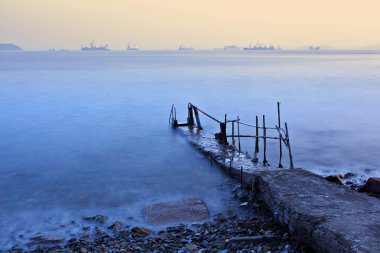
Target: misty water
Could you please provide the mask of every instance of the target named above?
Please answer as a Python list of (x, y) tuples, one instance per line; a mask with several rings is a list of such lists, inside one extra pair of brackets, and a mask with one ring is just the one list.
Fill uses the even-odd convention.
[[(254, 123), (254, 116), (266, 114), (268, 127), (276, 125), (276, 102), (281, 101), (282, 120), (288, 122), (295, 166), (310, 170), (322, 175), (352, 171), (358, 173), (359, 177), (380, 176), (380, 136), (377, 131), (380, 127), (380, 55), (375, 53), (354, 52), (271, 52), (265, 53), (251, 52), (195, 51), (191, 52), (145, 51), (139, 52), (26, 52), (0, 53), (0, 248), (7, 248), (40, 232), (72, 236), (82, 231), (84, 215), (107, 214), (109, 222), (120, 220), (130, 224), (145, 224), (140, 210), (150, 203), (194, 197), (204, 199), (213, 214), (225, 211), (229, 180), (191, 147), (186, 139), (167, 125), (171, 105), (176, 104), (178, 119), (186, 120), (187, 103), (191, 102), (220, 119), (227, 113), (229, 120), (240, 116), (243, 122)], [(278, 142), (269, 142), (268, 147), (269, 162), (274, 165), (278, 164)], [(201, 116), (205, 131), (216, 132), (219, 126)], [(244, 140), (242, 148), (252, 154), (254, 145), (252, 140)], [(245, 133), (252, 130), (241, 128)]]

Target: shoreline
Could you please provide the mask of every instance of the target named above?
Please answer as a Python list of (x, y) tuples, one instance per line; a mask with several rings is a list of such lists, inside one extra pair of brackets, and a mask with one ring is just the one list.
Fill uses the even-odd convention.
[[(217, 214), (204, 221), (168, 226), (164, 229), (157, 231), (151, 231), (143, 227), (131, 227), (120, 222), (116, 222), (109, 228), (110, 234), (99, 229), (92, 231), (94, 238), (88, 237), (73, 237), (64, 243), (45, 238), (46, 241), (41, 240), (39, 245), (36, 240), (36, 248), (28, 250), (22, 249), (13, 249), (6, 252), (31, 252), (35, 253), (50, 252), (79, 252), (83, 253), (92, 252), (186, 252), (253, 252), (292, 253), (312, 252), (294, 238), (290, 236), (284, 228), (276, 224), (266, 207), (249, 192), (238, 187), (232, 191), (233, 197), (241, 204), (234, 210), (230, 210), (225, 214)], [(97, 215), (98, 222), (103, 218)]]

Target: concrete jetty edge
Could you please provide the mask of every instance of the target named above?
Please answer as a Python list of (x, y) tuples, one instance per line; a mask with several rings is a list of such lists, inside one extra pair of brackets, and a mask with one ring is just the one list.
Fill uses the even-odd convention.
[(279, 169), (275, 167), (252, 163), (246, 155), (239, 153), (231, 147), (227, 147), (218, 143), (212, 134), (187, 127), (177, 129), (186, 136), (192, 145), (199, 151), (210, 157), (214, 163), (225, 170), (227, 174), (240, 180), (242, 174), (242, 179), (244, 186), (251, 189), (254, 193), (256, 198), (263, 201), (272, 213), (278, 223), (288, 229), (290, 233), (317, 252), (380, 252), (380, 200), (354, 191), (344, 186), (339, 186), (324, 179), (320, 176), (306, 170), (298, 169), (292, 171), (285, 168)]

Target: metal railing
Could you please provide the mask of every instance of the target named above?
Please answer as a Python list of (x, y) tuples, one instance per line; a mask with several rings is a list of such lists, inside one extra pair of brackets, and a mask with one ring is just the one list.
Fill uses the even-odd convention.
[[(259, 155), (259, 140), (263, 139), (263, 165), (265, 166), (269, 165), (267, 159), (266, 153), (267, 145), (267, 139), (272, 140), (279, 140), (279, 160), (278, 167), (283, 168), (282, 161), (282, 144), (284, 144), (288, 151), (289, 159), (289, 167), (292, 171), (294, 169), (293, 158), (291, 150), (288, 127), (287, 123), (284, 123), (285, 129), (281, 127), (280, 103), (277, 101), (277, 116), (278, 124), (274, 127), (267, 127), (265, 115), (262, 115), (262, 126), (259, 126), (259, 119), (256, 115), (256, 124), (251, 124), (243, 122), (238, 118), (231, 120), (227, 120), (227, 114), (225, 114), (224, 121), (219, 120), (198, 107), (188, 102), (188, 113), (187, 122), (183, 123), (178, 123), (176, 113), (176, 109), (174, 105), (172, 106), (169, 118), (169, 123), (173, 128), (185, 126), (192, 127), (196, 127), (200, 130), (203, 130), (200, 120), (199, 113), (201, 113), (212, 120), (218, 123), (221, 131), (215, 134), (215, 138), (223, 145), (229, 145), (228, 138), (231, 138), (231, 146), (241, 153), (241, 138), (251, 138), (255, 139), (255, 146), (253, 154), (252, 162), (257, 163), (259, 162), (258, 153)], [(255, 129), (255, 134), (240, 134), (240, 126), (241, 125)], [(228, 124), (231, 124), (231, 134), (227, 134), (227, 128)], [(235, 134), (235, 124), (237, 128), (237, 134)], [(236, 142), (235, 138), (237, 138), (238, 145), (236, 148)]]

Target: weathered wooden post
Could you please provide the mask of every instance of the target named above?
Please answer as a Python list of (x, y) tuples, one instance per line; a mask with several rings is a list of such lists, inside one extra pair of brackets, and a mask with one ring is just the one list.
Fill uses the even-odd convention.
[(220, 123), (220, 133), (218, 134), (219, 136), (219, 140), (220, 140), (222, 144), (228, 144), (227, 140), (225, 139), (227, 138), (226, 135), (226, 124), (224, 123)]
[(239, 153), (241, 153), (241, 149), (240, 134), (240, 119), (238, 115), (237, 120), (238, 134), (238, 143)]
[(227, 114), (225, 114), (225, 118), (224, 122), (220, 122), (220, 133), (215, 134), (215, 136), (222, 144), (227, 145), (228, 145), (227, 134), (226, 127), (227, 129)]
[(198, 111), (196, 107), (192, 108), (194, 109), (194, 113), (196, 118), (197, 124), (198, 129), (201, 130), (203, 129), (201, 125)]
[(231, 144), (234, 148), (235, 146), (235, 138), (234, 135), (235, 137), (234, 132), (234, 127), (235, 123), (236, 122), (232, 121), (232, 144)]
[(282, 135), (280, 131), (281, 131), (281, 126), (280, 109), (280, 104), (281, 103), (277, 102), (278, 119), (278, 125), (277, 127), (279, 131), (279, 138), (280, 138), (279, 142), (280, 152), (279, 163), (278, 167), (281, 168), (283, 167), (282, 162)]
[(285, 123), (285, 127), (286, 133), (287, 144), (289, 155), (290, 166), (290, 170), (294, 170), (293, 158), (292, 156), (290, 143), (289, 138), (288, 128), (287, 123)]
[(262, 116), (263, 120), (263, 164), (264, 166), (268, 165), (268, 162), (266, 158), (266, 128), (265, 115)]
[(171, 110), (171, 114), (170, 115), (172, 128), (174, 128), (178, 127), (178, 122), (176, 116), (176, 109), (173, 103)]
[(187, 122), (189, 126), (194, 126), (193, 110), (192, 106), (190, 103), (188, 106), (188, 113)]
[(255, 142), (255, 148), (254, 155), (252, 161), (255, 163), (259, 162), (258, 161), (259, 145), (259, 131), (258, 120), (258, 116), (256, 116), (256, 127), (255, 125), (256, 129)]

